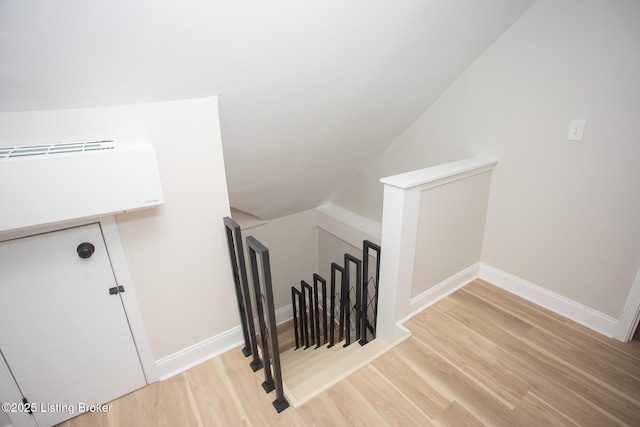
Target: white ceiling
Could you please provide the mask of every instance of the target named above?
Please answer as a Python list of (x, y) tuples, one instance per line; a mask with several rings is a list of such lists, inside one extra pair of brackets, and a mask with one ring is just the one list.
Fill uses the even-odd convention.
[(238, 209), (268, 219), (314, 207), (331, 199), (376, 157), (448, 87), (499, 35), (503, 33), (535, 0), (334, 0), (312, 1), (288, 0), (263, 1), (255, 0), (122, 0), (100, 1), (74, 0), (0, 0), (0, 111), (59, 109), (138, 103), (219, 95), (221, 126), (231, 204)]

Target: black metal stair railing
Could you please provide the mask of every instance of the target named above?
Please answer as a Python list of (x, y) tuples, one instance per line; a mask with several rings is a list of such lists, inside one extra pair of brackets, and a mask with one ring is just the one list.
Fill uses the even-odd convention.
[[(376, 330), (380, 265), (380, 246), (367, 240), (363, 241), (363, 261), (350, 254), (345, 254), (342, 266), (335, 263), (331, 263), (330, 292), (327, 296), (326, 280), (317, 274), (313, 274), (314, 284), (313, 288), (303, 280), (300, 291), (292, 286), (292, 305), (294, 313), (294, 329), (296, 349), (304, 346), (305, 350), (315, 343), (316, 349), (327, 343), (329, 348), (335, 345), (335, 330), (338, 329), (338, 342), (344, 341), (344, 347), (349, 346), (354, 340), (364, 345), (376, 337)], [(371, 264), (370, 259), (374, 257), (373, 252), (375, 252), (375, 264), (374, 271), (370, 277)]]
[[(346, 295), (345, 301), (343, 305), (345, 307), (344, 316), (345, 323), (340, 325), (344, 327), (345, 347), (350, 346), (353, 334), (356, 341), (360, 339), (361, 325), (361, 306), (362, 284), (361, 260), (349, 254), (344, 254), (345, 278), (343, 284), (344, 291)], [(355, 283), (352, 282), (351, 268), (351, 264), (354, 265), (356, 274)], [(355, 292), (355, 300), (351, 299), (352, 292)]]
[(252, 354), (253, 357), (250, 365), (254, 372), (262, 368), (263, 364), (258, 355), (253, 313), (248, 281), (243, 245), (241, 229), (239, 225), (231, 217), (224, 217), (223, 220), (226, 230), (227, 239), (239, 313), (245, 345), (242, 351), (246, 358)]
[(303, 297), (304, 307), (305, 307), (303, 319), (304, 331), (304, 340), (305, 348), (308, 348), (315, 343), (315, 327), (314, 320), (315, 316), (313, 298), (313, 288), (303, 280), (301, 282), (301, 286)]
[[(314, 292), (315, 327), (316, 333), (316, 349), (327, 343), (327, 329), (326, 306), (326, 281), (319, 274), (313, 273), (314, 284), (313, 288)], [(319, 291), (319, 285), (321, 285), (322, 294), (322, 298), (320, 298)], [(320, 306), (322, 309), (322, 314), (320, 314)], [(320, 322), (320, 316), (322, 316), (322, 322)], [(322, 325), (322, 332), (320, 326)]]
[[(338, 342), (345, 341), (344, 348), (356, 340), (363, 346), (376, 337), (376, 333), (380, 264), (380, 246), (366, 240), (363, 243), (363, 261), (349, 254), (345, 254), (342, 266), (331, 263), (330, 291), (327, 295), (327, 281), (318, 274), (313, 274), (313, 287), (302, 279), (300, 291), (293, 286), (291, 290), (296, 350), (302, 346), (306, 349), (313, 345), (317, 348), (327, 345), (331, 347), (335, 345), (335, 330), (339, 332)], [(252, 236), (247, 237), (246, 242), (248, 247), (255, 307), (252, 303), (240, 226), (228, 216), (224, 221), (234, 282), (244, 341), (243, 355), (254, 357), (250, 365), (254, 372), (264, 367), (265, 382), (261, 385), (267, 393), (276, 390), (276, 400), (272, 403), (278, 413), (290, 406), (284, 396), (269, 256), (268, 249)], [(376, 263), (373, 276), (369, 277), (371, 252), (375, 252)], [(254, 308), (257, 312), (259, 328), (259, 340), (255, 331)], [(259, 349), (262, 355), (260, 360)]]
[[(371, 333), (371, 339), (375, 339), (376, 335), (378, 296), (378, 288), (380, 272), (380, 257), (381, 247), (367, 240), (363, 241), (363, 276), (364, 280), (362, 288), (362, 315), (361, 324), (362, 328), (360, 344), (365, 345), (368, 341), (368, 334)], [(369, 264), (371, 251), (375, 251), (376, 255), (375, 272), (373, 277), (369, 278)]]
[[(342, 290), (342, 286), (344, 274), (344, 268), (335, 263), (331, 263), (331, 268), (330, 291), (331, 295), (330, 310), (330, 334), (328, 347), (332, 347), (335, 343), (336, 315), (340, 312), (336, 313), (336, 300), (340, 301), (340, 297)], [(340, 293), (336, 293), (336, 286), (337, 282), (336, 277), (336, 272), (340, 272)], [(342, 341), (342, 328), (339, 333), (339, 341)], [(338, 307), (340, 308), (340, 303), (338, 303)]]
[(275, 389), (276, 395), (273, 405), (278, 413), (290, 406), (284, 396), (275, 312), (269, 255), (268, 249), (251, 235), (246, 239), (249, 250), (249, 256), (251, 268), (260, 329), (260, 341), (264, 364), (265, 380), (262, 385), (267, 394)]
[(292, 298), (293, 320), (293, 325), (295, 333), (295, 349), (299, 348), (302, 343), (304, 339), (302, 336), (302, 321), (304, 314), (304, 302), (302, 293), (297, 288), (293, 287), (291, 289)]
[[(223, 222), (225, 226), (232, 270), (245, 347), (241, 350), (245, 356), (253, 355), (253, 360), (250, 365), (254, 372), (264, 367), (265, 380), (262, 386), (267, 393), (276, 390), (276, 400), (272, 403), (278, 413), (290, 406), (284, 396), (275, 313), (270, 263), (268, 249), (251, 235), (245, 240), (247, 244), (252, 278), (255, 308), (252, 304), (240, 226), (229, 217), (225, 217)], [(257, 314), (259, 327), (259, 340), (255, 331), (254, 308)], [(304, 307), (300, 305), (298, 313), (301, 321)], [(261, 349), (262, 361), (258, 354)]]

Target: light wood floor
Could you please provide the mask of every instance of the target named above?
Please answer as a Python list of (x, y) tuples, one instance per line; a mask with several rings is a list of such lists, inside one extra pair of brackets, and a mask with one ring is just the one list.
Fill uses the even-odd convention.
[(609, 339), (483, 282), (476, 281), (414, 317), (406, 325), (412, 332), (412, 336), (372, 363), (297, 409), (290, 408), (278, 415), (272, 407), (273, 393), (267, 396), (261, 388), (262, 372), (253, 373), (239, 349), (234, 350), (161, 383), (156, 383), (114, 401), (109, 414), (84, 414), (60, 425), (65, 427), (96, 426), (269, 426), (273, 425), (318, 426), (360, 425), (365, 426), (403, 425), (412, 426), (444, 425), (457, 426), (537, 426), (541, 425), (602, 426), (627, 425), (640, 427), (640, 343), (635, 341), (625, 344)]

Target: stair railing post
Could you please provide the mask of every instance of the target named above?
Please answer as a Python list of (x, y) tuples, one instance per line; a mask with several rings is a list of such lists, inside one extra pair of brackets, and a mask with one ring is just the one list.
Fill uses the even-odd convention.
[(348, 266), (345, 261), (345, 272), (342, 282), (341, 293), (341, 333), (340, 339), (345, 341), (344, 347), (350, 345), (351, 341), (351, 332), (350, 327), (351, 323), (350, 306), (350, 289), (349, 276), (347, 268)]
[[(350, 263), (354, 264), (356, 268), (355, 290), (356, 294), (354, 307), (355, 311), (355, 340), (359, 340), (361, 333), (361, 320), (362, 278), (362, 265), (360, 260), (353, 256), (347, 253), (344, 256), (347, 298), (350, 299), (351, 280)], [(347, 301), (348, 305), (348, 309), (345, 328), (348, 333), (345, 345), (345, 347), (351, 344), (350, 313), (351, 308), (349, 299)]]
[[(320, 314), (319, 307), (320, 309), (319, 283), (322, 287), (322, 298), (324, 302), (326, 295), (326, 281), (322, 277), (315, 273), (314, 272), (313, 277), (314, 287), (313, 285), (314, 293), (315, 326), (316, 334), (316, 348), (321, 347), (322, 343), (320, 328)], [(327, 328), (326, 313), (326, 305), (323, 301), (322, 307), (324, 322), (323, 320), (324, 332), (324, 343), (326, 343)]]
[(298, 313), (302, 300), (302, 296), (299, 290), (291, 286), (292, 302), (293, 325), (295, 337), (295, 347), (297, 350), (300, 346), (300, 338), (302, 335), (300, 330), (301, 322), (298, 321)]
[(307, 323), (306, 296), (303, 288), (300, 292), (300, 303), (298, 308), (299, 310), (300, 325), (301, 331), (301, 341), (300, 346), (304, 345), (306, 350), (309, 346), (309, 337)]
[(303, 279), (301, 282), (302, 292), (305, 296), (306, 307), (305, 308), (305, 333), (307, 333), (307, 339), (305, 343), (307, 348), (311, 345), (316, 343), (316, 335), (314, 317), (314, 305), (313, 288), (306, 282)]
[[(376, 332), (377, 310), (380, 263), (380, 246), (373, 243), (371, 241), (365, 240), (363, 243), (363, 269), (362, 292), (362, 300), (361, 304), (362, 310), (362, 338), (359, 343), (364, 346), (369, 341), (367, 336), (369, 330), (372, 334), (372, 339), (376, 338)], [(372, 321), (369, 320), (368, 315), (369, 303), (368, 305), (369, 281), (369, 264), (370, 250), (376, 251), (376, 270), (374, 280), (373, 298), (372, 311), (373, 317)]]
[[(330, 300), (330, 324), (329, 339), (329, 343), (328, 348), (333, 347), (335, 340), (335, 330), (336, 308), (336, 272), (340, 272), (340, 290), (342, 289), (342, 285), (344, 273), (344, 269), (339, 265), (333, 262), (331, 265), (330, 292), (331, 293)], [(339, 335), (339, 340), (343, 339), (341, 332)], [(338, 308), (340, 312), (340, 307), (338, 307)]]
[[(272, 403), (278, 413), (287, 408), (289, 404), (284, 395), (280, 359), (273, 293), (269, 255), (268, 249), (252, 236), (248, 236), (247, 241), (249, 251), (254, 288), (257, 304), (263, 355), (265, 367), (265, 381), (262, 385), (267, 393), (276, 389), (276, 400)], [(257, 254), (261, 255), (260, 260), (263, 282), (260, 281), (260, 272), (258, 268)]]
[(328, 325), (327, 300), (327, 287), (326, 281), (322, 277), (318, 276), (322, 287), (322, 295), (323, 325), (324, 337), (323, 344), (328, 344), (328, 333), (327, 329)]
[(231, 265), (233, 274), (238, 308), (239, 312), (245, 345), (242, 351), (245, 357), (253, 356), (250, 366), (254, 372), (262, 368), (263, 364), (258, 355), (253, 312), (248, 282), (243, 243), (240, 225), (235, 222), (231, 217), (223, 217), (224, 226), (225, 225)]

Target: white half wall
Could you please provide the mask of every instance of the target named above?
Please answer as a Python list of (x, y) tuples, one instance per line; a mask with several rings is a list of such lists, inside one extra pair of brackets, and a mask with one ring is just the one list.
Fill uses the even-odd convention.
[[(423, 257), (434, 257), (434, 252), (439, 247), (447, 248), (451, 241), (463, 245), (462, 258), (455, 253), (449, 253), (444, 266), (437, 266), (438, 275), (447, 274), (454, 276), (459, 274), (458, 268), (470, 268), (464, 264), (469, 257), (475, 265), (479, 261), (480, 253), (477, 240), (483, 234), (486, 199), (489, 189), (491, 172), (497, 163), (497, 159), (469, 158), (380, 179), (384, 186), (384, 205), (381, 238), (381, 262), (377, 326), (378, 336), (390, 343), (400, 339), (405, 333), (398, 325), (412, 313), (411, 298), (417, 296), (413, 288), (424, 285), (415, 280), (429, 280), (419, 294), (441, 285), (433, 282), (435, 276), (429, 277), (416, 265), (431, 262)], [(444, 234), (439, 234), (437, 241), (429, 240), (424, 231), (434, 227), (445, 230)], [(457, 209), (467, 209), (471, 215), (457, 215)], [(456, 227), (462, 227), (464, 236), (460, 236)], [(432, 207), (429, 203), (443, 203), (443, 206)], [(479, 194), (469, 195), (470, 190)], [(436, 224), (424, 224), (433, 220)], [(424, 214), (420, 209), (428, 209)], [(429, 197), (433, 190), (434, 197)]]

